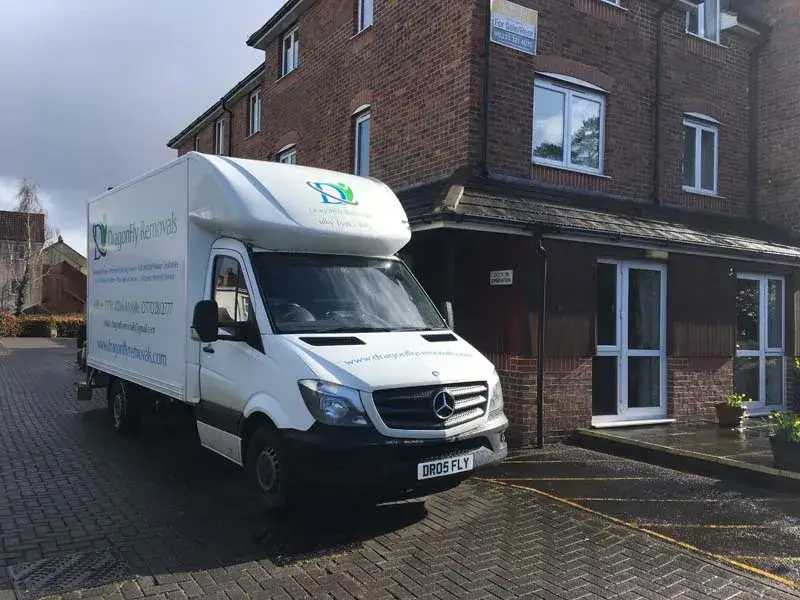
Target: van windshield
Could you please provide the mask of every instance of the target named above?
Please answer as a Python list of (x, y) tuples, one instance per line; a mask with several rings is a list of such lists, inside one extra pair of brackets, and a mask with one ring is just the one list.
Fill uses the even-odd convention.
[(253, 255), (253, 262), (263, 296), (277, 333), (341, 333), (434, 330), (447, 328), (440, 315), (402, 261), (391, 259), (369, 258), (329, 255), (302, 255), (261, 252)]

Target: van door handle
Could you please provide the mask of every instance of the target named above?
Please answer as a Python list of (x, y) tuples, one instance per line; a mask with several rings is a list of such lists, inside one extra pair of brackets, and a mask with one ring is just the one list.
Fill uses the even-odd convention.
[(203, 351), (207, 353), (212, 354), (216, 351), (214, 349), (211, 345), (207, 345), (202, 348)]

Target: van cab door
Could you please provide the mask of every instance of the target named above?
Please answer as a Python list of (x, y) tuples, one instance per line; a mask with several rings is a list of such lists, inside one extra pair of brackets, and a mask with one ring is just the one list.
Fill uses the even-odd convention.
[(212, 343), (201, 343), (200, 362), (200, 401), (196, 408), (198, 432), (202, 446), (222, 455), (241, 466), (242, 462), (239, 428), (244, 408), (250, 395), (252, 377), (263, 367), (264, 351), (253, 305), (253, 292), (257, 289), (249, 279), (244, 258), (237, 252), (230, 250), (217, 250), (212, 254), (211, 283), (206, 292), (206, 299), (214, 299), (218, 305), (220, 339)]

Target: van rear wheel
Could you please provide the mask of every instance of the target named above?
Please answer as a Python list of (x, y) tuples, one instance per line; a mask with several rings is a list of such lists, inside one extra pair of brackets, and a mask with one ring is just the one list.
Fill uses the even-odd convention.
[(247, 474), (256, 492), (261, 506), (267, 511), (274, 512), (286, 509), (289, 503), (290, 489), (290, 475), (282, 447), (280, 437), (274, 429), (268, 426), (261, 426), (252, 436), (248, 444), (246, 463)]

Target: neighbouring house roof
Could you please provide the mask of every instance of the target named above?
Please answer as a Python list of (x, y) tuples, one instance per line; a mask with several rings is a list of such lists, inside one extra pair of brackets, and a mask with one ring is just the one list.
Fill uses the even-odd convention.
[(524, 182), (477, 176), (471, 176), (462, 181), (436, 182), (397, 192), (413, 226), (436, 221), (470, 221), (528, 229), (540, 229), (548, 233), (571, 234), (615, 240), (637, 241), (665, 247), (675, 246), (744, 255), (772, 256), (800, 263), (800, 240), (781, 229), (756, 220), (726, 216), (626, 200), (610, 196), (538, 183)]
[(27, 213), (12, 211), (0, 211), (0, 240), (7, 241), (27, 241), (28, 237), (28, 219), (30, 216), (31, 232), (34, 243), (38, 243), (43, 244), (45, 240), (45, 215), (38, 213)]
[[(56, 242), (46, 247), (43, 251), (45, 258), (45, 262), (60, 262), (65, 259), (72, 263), (77, 264), (81, 270), (86, 269), (86, 258), (75, 249), (65, 242), (60, 235)], [(59, 256), (64, 257), (60, 260), (53, 260), (53, 257), (57, 259)]]
[(210, 107), (179, 133), (167, 142), (167, 146), (174, 149), (179, 145), (188, 137), (196, 132), (208, 123), (217, 118), (224, 108), (223, 105), (236, 99), (243, 93), (255, 87), (255, 84), (262, 80), (265, 66), (264, 62), (262, 62), (234, 86), (218, 101)]

